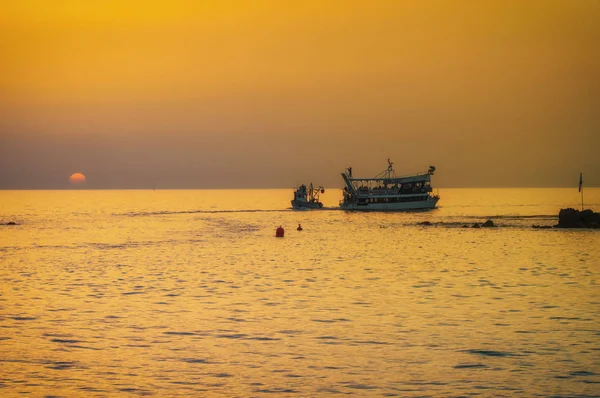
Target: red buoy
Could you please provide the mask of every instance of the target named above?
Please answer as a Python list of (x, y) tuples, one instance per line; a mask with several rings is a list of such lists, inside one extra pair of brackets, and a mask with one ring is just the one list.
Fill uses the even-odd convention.
[(276, 237), (284, 237), (284, 228), (283, 230), (282, 226), (279, 226), (276, 231)]

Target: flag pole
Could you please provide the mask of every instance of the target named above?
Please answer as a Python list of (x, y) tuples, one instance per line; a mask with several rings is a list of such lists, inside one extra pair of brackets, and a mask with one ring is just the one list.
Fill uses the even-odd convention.
[(583, 213), (584, 207), (584, 201), (583, 186), (582, 173), (580, 173), (579, 188), (580, 193), (581, 191), (581, 210)]

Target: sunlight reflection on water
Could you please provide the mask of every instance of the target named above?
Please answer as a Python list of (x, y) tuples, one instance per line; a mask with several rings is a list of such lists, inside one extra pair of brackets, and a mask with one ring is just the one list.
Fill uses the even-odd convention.
[[(440, 210), (423, 213), (348, 213), (336, 210), (295, 212), (288, 210), (291, 190), (264, 191), (53, 191), (3, 192), (0, 218), (18, 220), (22, 225), (1, 228), (0, 273), (2, 292), (0, 299), (0, 390), (3, 396), (31, 395), (82, 396), (156, 395), (173, 396), (327, 396), (350, 393), (361, 396), (483, 395), (488, 396), (597, 396), (600, 380), (599, 292), (597, 283), (600, 236), (597, 231), (532, 230), (531, 224), (555, 224), (554, 214), (576, 193), (564, 190), (443, 190)], [(459, 226), (492, 218), (501, 227), (494, 229), (464, 229)], [(286, 227), (285, 239), (273, 238), (277, 225)], [(589, 199), (600, 204), (600, 190), (590, 190)], [(426, 220), (435, 223), (430, 228), (416, 224)], [(305, 228), (301, 233), (294, 229), (299, 222)], [(324, 204), (335, 207), (334, 197)]]

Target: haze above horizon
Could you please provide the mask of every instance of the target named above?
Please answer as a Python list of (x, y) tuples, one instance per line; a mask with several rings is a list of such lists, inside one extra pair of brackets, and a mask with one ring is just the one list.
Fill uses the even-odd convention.
[(600, 51), (600, 1), (428, 1), (306, 1), (300, 2), (244, 1), (94, 2), (25, 0), (4, 5), (0, 20), (0, 48), (5, 58), (0, 77), (0, 189), (60, 189), (69, 187), (69, 175), (84, 173), (86, 188), (283, 188), (310, 182), (329, 187), (341, 187), (340, 172), (352, 165), (356, 175), (370, 177), (385, 169), (390, 157), (398, 174), (422, 171), (435, 164), (434, 187), (576, 187), (582, 171), (585, 186), (600, 186)]

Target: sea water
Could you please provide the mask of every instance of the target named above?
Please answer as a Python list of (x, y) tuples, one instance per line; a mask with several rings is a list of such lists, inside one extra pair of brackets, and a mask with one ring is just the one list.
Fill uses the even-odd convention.
[[(427, 212), (399, 213), (358, 213), (337, 210), (340, 190), (326, 190), (323, 210), (291, 211), (292, 190), (96, 191), (0, 191), (0, 224), (15, 220), (16, 226), (0, 225), (0, 396), (167, 396), (171, 397), (210, 396), (456, 396), (591, 397), (600, 395), (600, 230), (532, 229), (532, 225), (552, 226), (561, 207), (580, 207), (580, 197), (576, 189), (440, 189), (439, 209)], [(600, 211), (600, 189), (585, 190), (586, 207)], [(464, 228), (491, 218), (497, 228)], [(273, 237), (280, 224), (285, 230), (285, 238)]]

